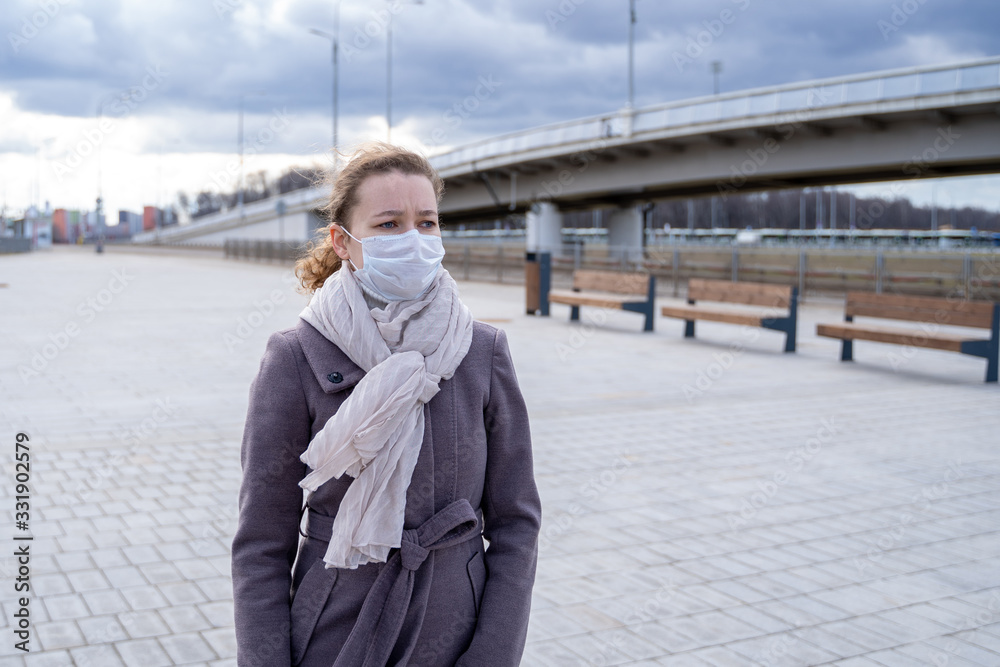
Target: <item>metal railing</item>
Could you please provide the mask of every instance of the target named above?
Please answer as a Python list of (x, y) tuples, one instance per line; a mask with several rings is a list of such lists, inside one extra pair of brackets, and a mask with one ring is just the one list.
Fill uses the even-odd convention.
[(303, 255), (306, 243), (300, 242), (282, 242), (271, 240), (226, 239), (223, 246), (224, 258), (228, 258), (271, 262), (275, 261), (282, 262), (293, 262)]
[[(761, 247), (682, 245), (651, 246), (642, 248), (567, 243), (551, 254), (552, 286), (571, 286), (574, 270), (648, 271), (656, 276), (660, 295), (681, 296), (689, 279), (698, 278), (797, 285), (800, 295), (841, 294), (851, 290), (1000, 301), (1000, 253), (987, 250), (924, 251), (920, 252), (876, 248), (782, 247)], [(515, 284), (525, 282), (525, 247), (516, 241), (503, 243), (446, 242), (444, 265), (456, 279)], [(292, 263), (302, 255), (305, 246), (266, 240), (230, 240), (224, 244), (225, 257), (252, 261)]]
[(21, 253), (30, 252), (32, 248), (32, 239), (23, 237), (0, 237), (0, 254), (17, 253)]
[[(688, 280), (694, 278), (786, 284), (798, 287), (800, 295), (841, 294), (851, 290), (1000, 301), (1000, 254), (988, 251), (922, 252), (918, 253), (870, 248), (835, 249), (814, 247), (786, 248), (757, 248), (696, 246), (662, 246), (643, 249), (576, 244), (552, 253), (552, 286), (565, 287), (571, 286), (573, 270), (648, 271), (656, 276), (661, 296), (681, 296)], [(464, 244), (446, 244), (445, 266), (456, 279), (511, 283), (522, 283), (525, 275), (525, 253), (523, 247), (510, 244)]]

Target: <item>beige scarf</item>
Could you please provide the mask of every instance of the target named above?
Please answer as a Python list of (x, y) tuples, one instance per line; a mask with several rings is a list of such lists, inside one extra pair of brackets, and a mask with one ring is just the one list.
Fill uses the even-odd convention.
[(326, 567), (353, 568), (369, 562), (386, 562), (389, 550), (400, 546), (403, 528), (406, 494), (424, 436), (424, 406), (439, 390), (440, 381), (451, 377), (470, 348), (474, 318), (459, 298), (456, 283), (445, 269), (440, 269), (429, 291), (419, 299), (389, 303), (383, 309), (369, 309), (353, 272), (345, 266), (327, 280), (299, 316), (336, 345), (366, 373), (336, 413), (314, 437), (300, 459), (312, 469), (299, 484), (311, 494), (324, 483), (345, 473), (355, 478), (341, 502), (324, 559)]

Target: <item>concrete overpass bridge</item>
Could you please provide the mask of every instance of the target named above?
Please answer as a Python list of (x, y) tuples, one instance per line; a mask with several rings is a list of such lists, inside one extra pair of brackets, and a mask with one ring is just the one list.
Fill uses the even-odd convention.
[[(559, 247), (560, 210), (618, 206), (609, 223), (610, 245), (642, 246), (642, 219), (636, 204), (676, 197), (794, 187), (979, 174), (1000, 172), (1000, 56), (960, 64), (884, 71), (761, 88), (652, 106), (529, 129), (477, 142), (431, 157), (448, 186), (440, 211), (451, 222), (502, 217), (512, 212), (527, 212), (528, 250)], [(286, 240), (305, 239), (319, 221), (314, 212), (326, 194), (318, 188), (285, 195), (286, 213), (278, 217), (273, 199), (201, 219), (195, 224), (159, 233), (160, 242), (222, 243), (225, 238), (279, 238), (279, 223)], [(153, 240), (149, 232), (141, 240)]]

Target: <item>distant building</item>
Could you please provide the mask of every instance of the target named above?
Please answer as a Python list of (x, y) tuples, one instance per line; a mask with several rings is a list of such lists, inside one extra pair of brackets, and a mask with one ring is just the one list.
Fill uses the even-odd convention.
[[(84, 211), (82, 215), (81, 225), (82, 229), (82, 233), (85, 241), (94, 241), (97, 237), (99, 226), (97, 211)], [(101, 222), (105, 222), (105, 216), (101, 215)]]
[(51, 247), (53, 238), (53, 231), (52, 212), (47, 202), (45, 211), (40, 211), (34, 206), (29, 207), (22, 219), (13, 221), (13, 237), (18, 238), (29, 239), (31, 249)]
[(82, 242), (82, 236), (85, 232), (81, 227), (81, 211), (77, 210), (60, 209), (53, 210), (52, 216), (53, 232), (53, 241), (56, 243), (75, 243)]
[(108, 241), (124, 241), (130, 239), (132, 234), (128, 224), (120, 222), (115, 225), (104, 226), (104, 238)]
[(128, 211), (119, 210), (119, 226), (124, 225), (129, 231), (129, 236), (137, 235), (143, 231), (144, 223), (144, 215)]
[(161, 225), (161, 211), (157, 207), (151, 206), (145, 206), (143, 212), (143, 231), (149, 231), (154, 230)]
[(66, 214), (66, 230), (68, 243), (82, 243), (84, 238), (83, 219), (83, 214), (78, 210), (69, 210), (65, 212)]
[(176, 208), (170, 207), (171, 208), (161, 209), (161, 227), (165, 227), (178, 224), (179, 220)]
[(81, 217), (81, 212), (78, 210), (70, 210), (59, 208), (52, 211), (52, 239), (54, 243), (76, 243), (81, 233), (80, 225)]
[(66, 209), (59, 208), (54, 210), (52, 216), (53, 238), (53, 243), (66, 243), (70, 242), (70, 236), (67, 223), (67, 213)]

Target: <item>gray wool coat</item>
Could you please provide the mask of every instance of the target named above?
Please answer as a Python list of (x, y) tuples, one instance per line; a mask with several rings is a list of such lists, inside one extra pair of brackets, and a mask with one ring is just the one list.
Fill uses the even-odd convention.
[(241, 457), (244, 474), (239, 497), (239, 521), (231, 550), (238, 660), (240, 667), (362, 665), (494, 666), (517, 665), (523, 652), (536, 564), (540, 503), (534, 480), (528, 420), (503, 331), (475, 322), (471, 348), (451, 379), (440, 382), (440, 391), (424, 408), (426, 433), (407, 494), (402, 549), (394, 550), (387, 563), (372, 563), (353, 570), (324, 568), (323, 560), (333, 518), (352, 478), (332, 479), (318, 489), (305, 509), (299, 483), (308, 469), (298, 458), (364, 374), (344, 353), (309, 324), (300, 320), (295, 327), (272, 334), (251, 389)]

